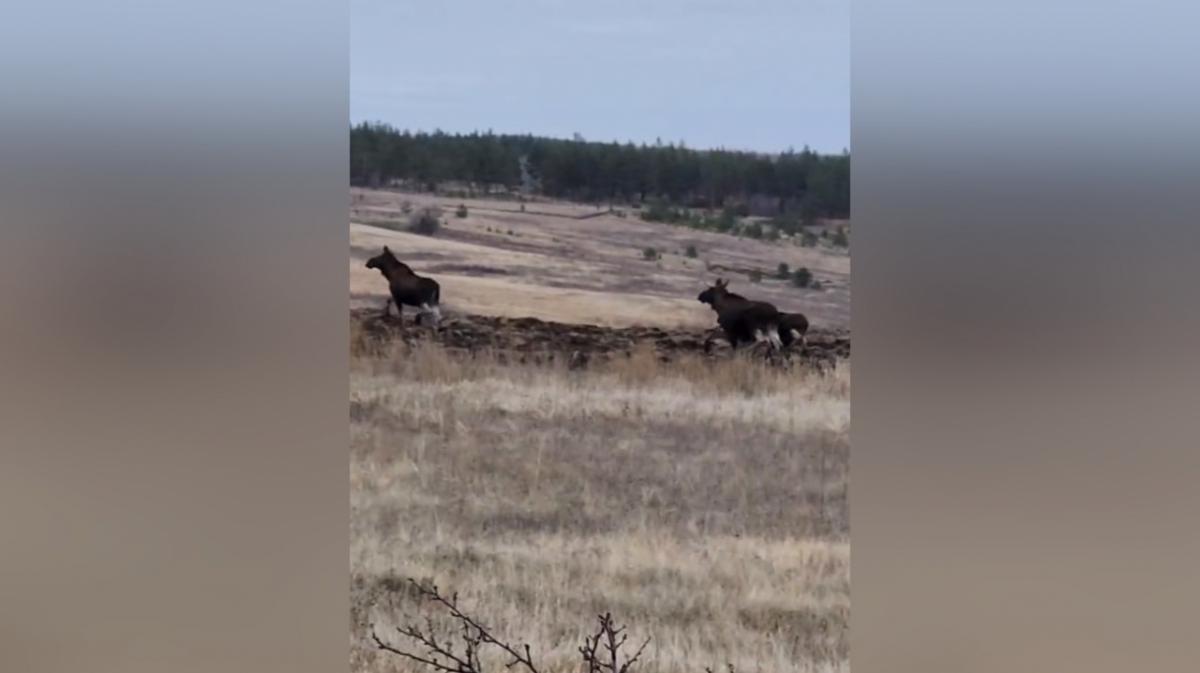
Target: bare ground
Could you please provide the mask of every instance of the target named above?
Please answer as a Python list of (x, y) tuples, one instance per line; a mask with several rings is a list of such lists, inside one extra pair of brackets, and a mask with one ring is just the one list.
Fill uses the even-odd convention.
[[(352, 309), (351, 320), (358, 341), (352, 346), (357, 353), (377, 352), (397, 342), (408, 344), (423, 342), (437, 343), (459, 356), (474, 357), (481, 353), (517, 362), (564, 362), (575, 368), (632, 356), (638, 350), (651, 350), (660, 362), (670, 362), (689, 357), (729, 359), (734, 355), (720, 330), (679, 327), (671, 329), (651, 326), (611, 327), (587, 324), (567, 324), (527, 317), (517, 318), (449, 314), (435, 325), (421, 325), (414, 315), (408, 319), (381, 313), (377, 308)], [(742, 357), (769, 357), (774, 364), (791, 366), (830, 367), (850, 357), (850, 336), (845, 330), (814, 329), (809, 331), (803, 344), (798, 343), (781, 354), (751, 350)]]

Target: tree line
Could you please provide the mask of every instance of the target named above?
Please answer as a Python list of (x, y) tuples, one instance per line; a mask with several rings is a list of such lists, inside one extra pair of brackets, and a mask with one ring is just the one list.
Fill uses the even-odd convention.
[(805, 149), (772, 154), (720, 149), (697, 150), (673, 143), (605, 143), (534, 136), (485, 133), (457, 134), (402, 131), (385, 124), (364, 122), (350, 128), (350, 178), (353, 185), (375, 186), (403, 180), (420, 189), (433, 190), (446, 181), (464, 182), (474, 188), (500, 187), (589, 202), (612, 201), (630, 202), (663, 201), (688, 208), (717, 208), (737, 206), (762, 215), (845, 218), (849, 216), (849, 153), (826, 155)]

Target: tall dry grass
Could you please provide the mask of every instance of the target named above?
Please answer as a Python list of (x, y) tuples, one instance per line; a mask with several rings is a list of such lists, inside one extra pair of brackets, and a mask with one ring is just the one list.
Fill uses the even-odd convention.
[(631, 639), (652, 638), (639, 668), (662, 673), (724, 669), (729, 663), (744, 671), (821, 671), (847, 668), (849, 588), (847, 495), (849, 367), (825, 375), (775, 369), (755, 362), (688, 360), (663, 365), (648, 351), (579, 372), (553, 365), (517, 366), (483, 354), (470, 358), (451, 355), (435, 345), (391, 349), (375, 344), (354, 361), (351, 374), (352, 660), (353, 670), (415, 670), (413, 664), (371, 649), (369, 624), (386, 634), (388, 625), (424, 614), (401, 580), (406, 577), (435, 581), (498, 633), (512, 640), (529, 642), (543, 657), (542, 671), (576, 671), (579, 666), (578, 646), (599, 612), (610, 611), (630, 627)]

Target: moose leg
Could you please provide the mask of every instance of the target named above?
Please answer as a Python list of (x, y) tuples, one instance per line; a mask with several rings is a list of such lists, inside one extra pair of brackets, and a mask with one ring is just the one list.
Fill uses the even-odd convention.
[(759, 343), (766, 342), (771, 350), (782, 350), (783, 346), (782, 340), (779, 334), (777, 326), (771, 325), (760, 329), (753, 330), (753, 343)]
[(383, 311), (383, 317), (386, 318), (390, 316), (390, 312), (391, 306), (393, 302), (391, 298), (388, 298), (385, 304)]
[(732, 329), (723, 330), (725, 339), (730, 344), (731, 353), (736, 353), (742, 345), (743, 341), (736, 330)]
[(777, 326), (771, 326), (766, 331), (766, 337), (774, 350), (782, 350), (783, 347), (780, 335), (779, 335)]
[(420, 324), (424, 325), (426, 317), (430, 317), (429, 318), (435, 327), (440, 317), (436, 307), (431, 307), (431, 305), (427, 303), (423, 303), (421, 306), (420, 320)]

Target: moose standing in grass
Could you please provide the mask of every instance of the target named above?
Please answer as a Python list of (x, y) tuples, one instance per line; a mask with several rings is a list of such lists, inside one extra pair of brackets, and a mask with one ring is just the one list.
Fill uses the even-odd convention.
[(409, 266), (395, 257), (388, 247), (384, 246), (382, 253), (367, 260), (365, 266), (369, 269), (378, 269), (388, 281), (391, 297), (385, 306), (384, 313), (386, 317), (390, 312), (390, 307), (394, 304), (402, 322), (402, 306), (407, 305), (419, 308), (421, 312), (418, 317), (418, 325), (421, 321), (421, 315), (431, 315), (435, 325), (440, 318), (440, 286), (435, 280), (417, 275)]
[(773, 305), (767, 302), (750, 300), (727, 289), (728, 281), (719, 278), (714, 284), (703, 291), (698, 297), (698, 301), (709, 305), (717, 314), (718, 323), (733, 349), (765, 340), (776, 350), (788, 347), (797, 342), (803, 347), (808, 326), (807, 318), (802, 314), (781, 312)]

